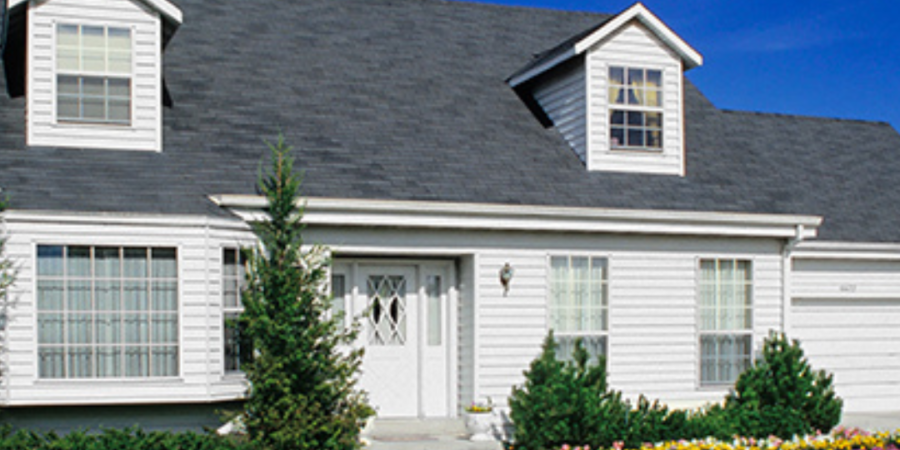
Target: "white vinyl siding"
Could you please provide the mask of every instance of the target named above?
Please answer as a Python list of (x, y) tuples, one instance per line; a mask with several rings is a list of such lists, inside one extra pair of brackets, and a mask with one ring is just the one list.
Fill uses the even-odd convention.
[[(3, 396), (8, 406), (94, 404), (129, 404), (179, 402), (207, 402), (239, 399), (246, 392), (242, 378), (224, 377), (222, 330), (222, 247), (226, 245), (247, 246), (254, 244), (254, 236), (243, 222), (179, 216), (153, 217), (105, 215), (101, 217), (32, 214), (7, 210), (4, 214), (9, 238), (7, 250), (19, 269), (18, 279), (10, 294), (17, 300), (8, 314), (4, 360), (5, 364)], [(37, 257), (38, 246), (60, 246), (145, 248), (174, 250), (176, 255), (177, 279), (177, 372), (175, 377), (76, 379), (48, 379), (40, 377), (38, 323), (39, 315)]]
[[(683, 120), (683, 106), (682, 65), (679, 57), (675, 54), (651, 32), (639, 24), (630, 24), (589, 50), (586, 57), (588, 102), (587, 107), (587, 127), (588, 131), (587, 150), (589, 170), (678, 175), (684, 175)], [(609, 77), (610, 67), (636, 68), (653, 70), (662, 72), (662, 105), (653, 111), (662, 114), (662, 148), (651, 151), (641, 148), (636, 151), (627, 147), (612, 148), (610, 140), (611, 132), (611, 113), (614, 103), (610, 95), (611, 84)]]
[[(375, 228), (331, 228), (309, 225), (305, 238), (328, 245), (334, 252), (374, 255), (425, 255), (458, 258), (460, 284), (459, 350), (460, 400), (463, 405), (489, 397), (502, 408), (513, 386), (524, 382), (522, 373), (538, 355), (549, 326), (550, 255), (602, 255), (608, 261), (608, 367), (610, 384), (631, 399), (642, 393), (675, 406), (696, 406), (721, 399), (728, 386), (697, 389), (699, 377), (698, 302), (697, 280), (699, 254), (752, 261), (754, 273), (754, 346), (772, 330), (781, 328), (782, 306), (781, 242), (775, 239), (726, 239), (678, 237), (648, 237), (602, 234), (455, 231), (447, 230), (391, 230)], [(515, 272), (506, 295), (497, 273), (508, 262)]]
[(534, 98), (572, 149), (582, 162), (586, 162), (586, 102), (585, 69), (582, 63), (569, 68), (541, 83), (534, 91)]
[(895, 411), (900, 403), (900, 330), (897, 326), (900, 321), (900, 260), (835, 259), (795, 259), (793, 263), (791, 315), (789, 337), (799, 340), (806, 355), (814, 369), (825, 369), (834, 375), (836, 393), (844, 400), (844, 411), (851, 412)]
[[(30, 4), (28, 11), (29, 30), (28, 51), (27, 118), (28, 146), (41, 146), (160, 151), (162, 146), (162, 95), (161, 20), (158, 14), (139, 2), (132, 0), (50, 0)], [(125, 60), (125, 50), (109, 50), (92, 58), (80, 58), (76, 69), (75, 48), (82, 57), (87, 49), (60, 35), (59, 30), (68, 30), (72, 25), (94, 30), (101, 29), (128, 32), (130, 39), (130, 60)], [(124, 40), (113, 39), (120, 47), (124, 46)], [(105, 66), (100, 70), (101, 58)]]

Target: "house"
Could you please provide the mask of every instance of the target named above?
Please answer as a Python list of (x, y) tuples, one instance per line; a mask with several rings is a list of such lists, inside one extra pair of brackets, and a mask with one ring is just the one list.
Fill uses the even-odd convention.
[(551, 328), (564, 349), (583, 336), (592, 353), (607, 355), (610, 384), (630, 398), (642, 394), (681, 408), (720, 400), (772, 329), (800, 339), (814, 366), (832, 371), (847, 412), (896, 410), (900, 400), (900, 217), (900, 136), (889, 124), (720, 110), (683, 75), (702, 68), (702, 55), (640, 3), (613, 16), (433, 0), (220, 0), (5, 0), (0, 109), (0, 188), (13, 199), (1, 228), (21, 272), (5, 310), (0, 402), (19, 423), (108, 425), (123, 418), (164, 426), (191, 424), (243, 396), (247, 383), (239, 370), (240, 350), (228, 318), (239, 313), (240, 249), (255, 244), (248, 222), (260, 219), (263, 202), (255, 190), (257, 170), (266, 153), (262, 139), (283, 131), (305, 173), (307, 241), (329, 245), (334, 258), (332, 286), (337, 308), (360, 316), (366, 353), (361, 381), (382, 417), (456, 417), (464, 405), (490, 398), (501, 408)]

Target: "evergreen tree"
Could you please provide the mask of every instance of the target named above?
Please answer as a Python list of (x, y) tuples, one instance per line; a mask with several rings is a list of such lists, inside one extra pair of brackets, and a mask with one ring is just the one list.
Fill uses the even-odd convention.
[(339, 317), (329, 317), (331, 302), (326, 287), (329, 260), (323, 248), (302, 249), (302, 210), (299, 206), (300, 177), (294, 170), (290, 149), (280, 135), (276, 145), (269, 144), (272, 159), (270, 170), (260, 173), (259, 189), (267, 200), (266, 212), (269, 219), (253, 225), (262, 246), (249, 259), (247, 288), (243, 295), (245, 333), (253, 345), (254, 357), (244, 368), (251, 386), (243, 413), (243, 421), (250, 440), (265, 450), (298, 449), (355, 449), (360, 447), (359, 433), (364, 421), (373, 414), (363, 393), (355, 388), (363, 350), (348, 350), (355, 340), (357, 329), (345, 330)]
[(839, 423), (843, 401), (837, 397), (833, 388), (833, 376), (823, 371), (814, 371), (806, 359), (798, 341), (789, 341), (784, 334), (772, 333), (764, 343), (761, 358), (739, 376), (734, 391), (726, 397), (725, 411), (736, 420), (737, 432), (742, 435), (762, 437), (774, 435), (787, 439), (795, 435), (803, 435), (819, 431), (826, 433)]

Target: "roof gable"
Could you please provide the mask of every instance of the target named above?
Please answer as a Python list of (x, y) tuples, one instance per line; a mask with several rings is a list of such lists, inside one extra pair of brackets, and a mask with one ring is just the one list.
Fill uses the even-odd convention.
[[(135, 0), (144, 4), (155, 10), (161, 14), (169, 21), (179, 25), (183, 22), (183, 15), (181, 9), (173, 3), (167, 0)], [(12, 10), (13, 9), (20, 4), (26, 3), (31, 0), (8, 0), (8, 9)]]
[(509, 79), (509, 84), (515, 87), (531, 80), (567, 61), (577, 56), (585, 54), (589, 49), (611, 36), (634, 21), (639, 22), (683, 60), (685, 70), (702, 65), (703, 57), (641, 3), (636, 3), (624, 11), (604, 21), (591, 30), (583, 32), (568, 40), (559, 46), (545, 53)]

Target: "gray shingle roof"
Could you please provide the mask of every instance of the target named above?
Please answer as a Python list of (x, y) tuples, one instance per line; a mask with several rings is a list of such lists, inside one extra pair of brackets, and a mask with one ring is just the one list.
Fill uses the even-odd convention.
[(165, 78), (175, 106), (164, 111), (164, 153), (24, 147), (24, 99), (0, 99), (0, 186), (12, 194), (16, 208), (75, 211), (112, 211), (179, 214), (222, 214), (206, 198), (207, 194), (254, 193), (257, 168), (267, 149), (261, 141), (283, 131), (305, 172), (305, 195), (351, 198), (483, 202), (519, 204), (816, 214), (826, 216), (820, 236), (826, 239), (900, 242), (900, 227), (893, 226), (900, 212), (900, 136), (887, 124), (720, 111), (688, 82), (686, 86), (687, 177), (588, 172), (554, 129), (544, 129), (504, 81), (543, 51), (604, 20), (602, 15), (433, 0), (306, 0), (302, 2), (218, 0), (180, 0), (186, 20), (165, 53)]

